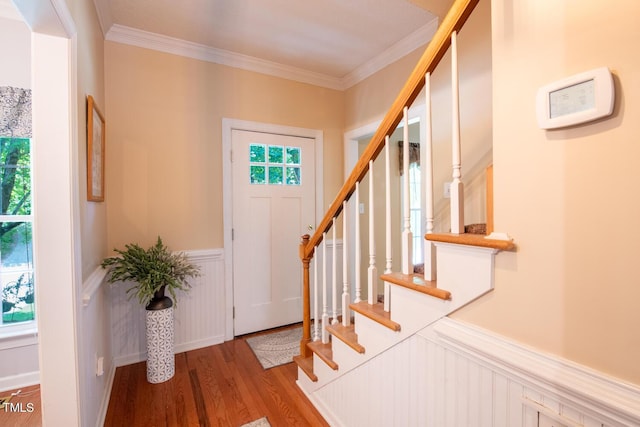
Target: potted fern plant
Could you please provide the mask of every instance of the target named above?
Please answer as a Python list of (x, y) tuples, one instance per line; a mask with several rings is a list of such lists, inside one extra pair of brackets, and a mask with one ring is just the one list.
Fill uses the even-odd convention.
[[(130, 299), (135, 296), (146, 309), (147, 367), (147, 380), (152, 383), (163, 382), (173, 377), (175, 370), (175, 359), (173, 345), (173, 304), (177, 299), (176, 291), (187, 291), (191, 286), (188, 279), (199, 276), (199, 268), (191, 263), (183, 252), (171, 252), (159, 236), (156, 244), (146, 249), (135, 243), (126, 245), (124, 250), (117, 249), (113, 250), (119, 255), (103, 259), (101, 266), (108, 269), (106, 278), (109, 283), (126, 282), (132, 284), (127, 290)], [(164, 294), (167, 290), (173, 299)]]

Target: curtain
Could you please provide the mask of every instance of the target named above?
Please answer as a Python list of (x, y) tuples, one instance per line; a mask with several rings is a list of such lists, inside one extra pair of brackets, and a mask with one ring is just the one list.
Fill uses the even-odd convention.
[(0, 137), (27, 138), (32, 138), (32, 127), (31, 112), (32, 98), (30, 89), (24, 89), (7, 86), (0, 86)]
[[(415, 143), (409, 142), (409, 161), (410, 165), (414, 163), (420, 164), (420, 143)], [(398, 141), (399, 153), (399, 171), (401, 176), (404, 170), (403, 163), (403, 145), (404, 145), (403, 141)]]

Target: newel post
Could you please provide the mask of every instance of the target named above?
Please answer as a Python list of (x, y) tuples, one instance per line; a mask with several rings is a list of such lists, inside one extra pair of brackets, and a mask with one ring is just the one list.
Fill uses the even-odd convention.
[(303, 335), (300, 344), (300, 355), (303, 359), (309, 356), (308, 351), (307, 344), (311, 342), (310, 304), (310, 287), (309, 272), (310, 262), (313, 255), (313, 251), (307, 256), (305, 256), (305, 251), (310, 239), (309, 233), (302, 236), (302, 240), (299, 249), (299, 254), (302, 262), (303, 272), (303, 322)]

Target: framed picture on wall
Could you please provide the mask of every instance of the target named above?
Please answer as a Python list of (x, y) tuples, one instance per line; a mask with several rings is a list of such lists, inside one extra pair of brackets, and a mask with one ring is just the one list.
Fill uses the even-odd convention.
[(97, 107), (92, 96), (88, 94), (87, 99), (87, 199), (90, 201), (100, 202), (104, 201), (105, 154), (105, 121), (103, 116)]

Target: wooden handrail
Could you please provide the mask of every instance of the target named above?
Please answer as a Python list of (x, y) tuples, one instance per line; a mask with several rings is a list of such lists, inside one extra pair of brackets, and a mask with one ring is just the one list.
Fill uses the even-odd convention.
[(412, 104), (424, 86), (424, 80), (426, 73), (433, 72), (451, 44), (451, 35), (454, 31), (459, 32), (477, 4), (480, 0), (456, 0), (452, 6), (402, 89), (381, 123), (365, 150), (334, 200), (314, 233), (301, 250), (301, 259), (312, 259), (314, 248), (323, 240), (323, 233), (329, 230), (333, 219), (342, 211), (343, 201), (348, 200), (355, 190), (355, 184), (363, 179), (369, 168), (369, 160), (375, 160), (384, 147), (385, 137), (393, 132), (401, 121), (404, 107)]
[(454, 31), (459, 32), (477, 4), (480, 0), (456, 0), (452, 6), (407, 81), (389, 110), (351, 173), (322, 219), (313, 236), (304, 235), (300, 244), (299, 253), (303, 266), (303, 336), (300, 343), (300, 356), (303, 360), (311, 355), (307, 344), (311, 343), (310, 311), (309, 266), (314, 254), (315, 248), (323, 241), (323, 234), (329, 230), (333, 224), (333, 219), (343, 210), (343, 202), (349, 199), (355, 190), (356, 184), (362, 180), (368, 171), (370, 161), (375, 160), (384, 147), (385, 137), (393, 132), (402, 119), (404, 107), (412, 104), (425, 84), (425, 75), (435, 69), (449, 47), (451, 43), (451, 35)]

